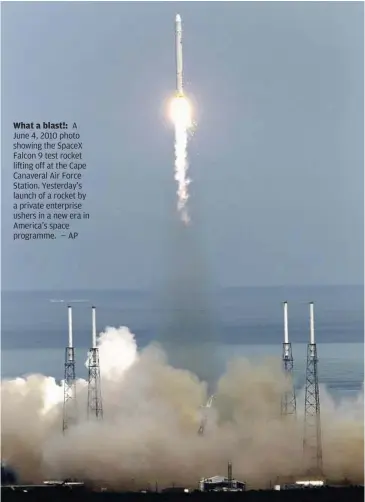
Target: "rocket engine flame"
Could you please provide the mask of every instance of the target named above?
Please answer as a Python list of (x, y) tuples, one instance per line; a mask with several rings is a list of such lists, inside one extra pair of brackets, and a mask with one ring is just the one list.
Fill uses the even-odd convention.
[(187, 175), (188, 168), (187, 149), (188, 137), (189, 131), (193, 125), (192, 120), (192, 108), (188, 99), (184, 96), (174, 97), (171, 103), (170, 115), (175, 128), (175, 179), (178, 184), (177, 194), (178, 196), (178, 202), (177, 207), (183, 222), (187, 225), (190, 221), (186, 205), (189, 196), (188, 191), (188, 186), (190, 181)]

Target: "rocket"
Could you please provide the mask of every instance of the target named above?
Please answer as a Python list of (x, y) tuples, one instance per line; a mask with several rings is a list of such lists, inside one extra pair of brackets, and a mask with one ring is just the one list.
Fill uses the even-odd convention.
[(181, 16), (177, 13), (175, 20), (176, 49), (176, 94), (179, 98), (184, 96), (183, 87), (183, 66), (182, 43), (182, 29)]

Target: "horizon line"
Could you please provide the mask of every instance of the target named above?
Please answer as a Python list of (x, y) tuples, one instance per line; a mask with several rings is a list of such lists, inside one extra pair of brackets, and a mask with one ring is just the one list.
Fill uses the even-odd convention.
[[(92, 287), (94, 288), (62, 288), (58, 289), (52, 288), (26, 289), (8, 289), (2, 288), (0, 293), (33, 293), (42, 292), (53, 293), (64, 292), (84, 292), (88, 291), (93, 292), (150, 292), (157, 289), (154, 287), (130, 287), (120, 288), (106, 287), (98, 288)], [(294, 284), (282, 285), (278, 284), (272, 285), (219, 285), (213, 289), (223, 290), (236, 289), (260, 289), (285, 288), (312, 288), (357, 287), (365, 287), (364, 283), (346, 283), (326, 284)]]

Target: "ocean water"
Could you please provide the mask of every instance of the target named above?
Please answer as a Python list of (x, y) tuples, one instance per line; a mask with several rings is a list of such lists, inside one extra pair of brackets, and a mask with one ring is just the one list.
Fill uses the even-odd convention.
[[(362, 286), (338, 286), (334, 287), (270, 287), (234, 288), (221, 290), (210, 296), (209, 306), (194, 313), (194, 307), (174, 306), (165, 306), (158, 295), (145, 291), (3, 292), (1, 308), (2, 378), (12, 378), (32, 373), (40, 373), (61, 379), (63, 375), (64, 349), (67, 342), (67, 304), (73, 305), (73, 327), (78, 377), (86, 377), (85, 361), (91, 337), (91, 305), (97, 306), (97, 327), (99, 333), (107, 326), (126, 326), (134, 333), (138, 345), (141, 349), (153, 340), (168, 348), (168, 354), (175, 348), (177, 352), (187, 346), (199, 347), (205, 365), (213, 367), (216, 378), (222, 373), (228, 361), (234, 357), (241, 356), (254, 360), (269, 357), (281, 357), (283, 330), (282, 301), (288, 301), (289, 323), (289, 332), (293, 350), (296, 386), (300, 387), (304, 384), (306, 355), (306, 346), (309, 336), (309, 301), (315, 301), (315, 326), (319, 363), (319, 379), (336, 398), (361, 392), (364, 379), (364, 299)], [(208, 359), (214, 345), (214, 362)], [(179, 327), (185, 323), (184, 332)]]

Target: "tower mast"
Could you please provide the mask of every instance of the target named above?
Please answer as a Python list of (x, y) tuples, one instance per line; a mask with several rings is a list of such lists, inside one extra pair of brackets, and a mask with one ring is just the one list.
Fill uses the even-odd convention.
[(309, 473), (315, 476), (323, 476), (323, 470), (322, 447), (321, 432), (320, 409), (320, 402), (318, 376), (318, 366), (317, 349), (315, 341), (314, 326), (314, 305), (312, 301), (309, 305), (310, 309), (310, 342), (307, 348), (306, 386), (305, 389), (305, 413), (304, 430), (303, 447), (304, 461), (309, 470)]
[(92, 310), (92, 346), (89, 351), (88, 370), (88, 398), (87, 415), (89, 420), (92, 417), (96, 417), (96, 419), (103, 419), (103, 413), (101, 391), (100, 373), (99, 352), (96, 342), (96, 309), (93, 305)]
[(64, 379), (64, 394), (63, 417), (63, 433), (65, 433), (69, 426), (76, 422), (77, 417), (76, 398), (76, 388), (75, 365), (75, 357), (73, 343), (72, 320), (72, 307), (68, 305), (68, 345), (65, 350)]
[(290, 387), (283, 392), (281, 402), (281, 413), (283, 416), (290, 415), (296, 415), (296, 397), (294, 384), (293, 377), (293, 360), (291, 343), (289, 342), (288, 325), (288, 305), (286, 301), (283, 303), (284, 319), (284, 337), (282, 359), (283, 369), (288, 380), (288, 387), (290, 383)]

